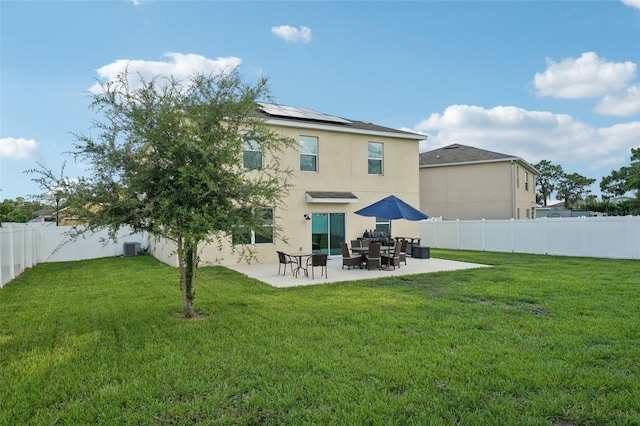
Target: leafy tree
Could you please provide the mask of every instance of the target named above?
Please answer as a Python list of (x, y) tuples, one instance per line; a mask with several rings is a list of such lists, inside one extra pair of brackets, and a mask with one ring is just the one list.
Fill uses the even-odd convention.
[(36, 212), (48, 206), (39, 202), (27, 201), (23, 197), (18, 197), (16, 200), (6, 199), (0, 204), (0, 222), (26, 223), (32, 219), (36, 218), (38, 215)]
[(583, 200), (585, 196), (590, 195), (590, 190), (588, 187), (595, 182), (595, 179), (585, 177), (577, 173), (572, 173), (570, 174), (563, 174), (558, 183), (556, 189), (557, 194), (555, 198), (565, 201), (565, 207), (569, 208), (579, 201)]
[[(137, 88), (131, 87), (126, 70), (116, 80), (102, 85), (102, 92), (91, 95), (93, 108), (104, 115), (104, 120), (92, 123), (100, 135), (76, 134), (75, 159), (91, 164), (91, 176), (79, 180), (71, 207), (75, 216), (91, 230), (106, 228), (113, 239), (120, 226), (128, 225), (136, 232), (144, 231), (174, 241), (177, 247), (184, 314), (188, 319), (195, 315), (194, 306), (196, 272), (198, 264), (198, 249), (201, 244), (217, 242), (219, 247), (250, 229), (259, 234), (280, 236), (281, 231), (276, 222), (273, 227), (265, 227), (264, 207), (276, 209), (282, 205), (281, 196), (289, 187), (290, 170), (284, 167), (281, 161), (283, 150), (293, 146), (295, 141), (277, 134), (256, 113), (259, 100), (269, 100), (270, 92), (265, 77), (253, 85), (244, 83), (237, 69), (227, 73), (213, 74), (196, 74), (187, 81), (180, 81), (171, 77), (157, 76), (149, 80), (140, 77), (141, 83)], [(259, 169), (242, 168), (243, 144), (246, 140), (259, 144), (265, 160)], [(232, 250), (240, 259), (251, 260), (256, 256), (248, 245), (233, 245)]]
[(547, 202), (562, 177), (564, 173), (561, 165), (554, 165), (549, 161), (543, 159), (538, 163), (533, 166), (538, 170), (538, 174), (536, 177), (536, 184), (540, 195), (539, 199), (543, 202), (544, 206), (547, 206)]
[(31, 180), (36, 182), (44, 192), (41, 194), (32, 195), (33, 198), (45, 201), (47, 204), (55, 206), (54, 212), (56, 220), (56, 226), (59, 226), (59, 215), (64, 203), (69, 197), (73, 190), (73, 181), (65, 176), (64, 171), (66, 163), (62, 165), (60, 176), (56, 177), (53, 171), (45, 167), (42, 163), (38, 162), (39, 168), (26, 170), (25, 173), (40, 175)]
[(5, 199), (0, 205), (0, 227), (2, 224), (2, 222), (8, 222), (8, 218), (10, 213), (12, 209), (11, 204), (11, 200), (7, 199)]
[(589, 194), (584, 197), (584, 204), (587, 205), (593, 204), (597, 202), (597, 195), (589, 193)]
[(631, 148), (631, 164), (629, 168), (625, 189), (628, 191), (635, 191), (636, 195), (636, 198), (640, 199), (640, 148)]
[(600, 188), (605, 195), (609, 197), (614, 196), (620, 196), (630, 191), (635, 191), (636, 198), (640, 198), (640, 148), (631, 148), (631, 166), (625, 166), (617, 170), (612, 170), (611, 174), (603, 177), (600, 183)]
[(602, 201), (595, 201), (590, 203), (586, 203), (585, 208), (586, 208), (592, 211), (605, 213), (610, 216), (639, 215), (640, 213), (640, 202), (637, 200), (627, 200), (615, 203), (613, 203), (608, 200), (604, 200)]
[(626, 180), (628, 173), (628, 167), (623, 167), (618, 170), (612, 170), (611, 174), (603, 177), (600, 183), (600, 188), (603, 193), (603, 196), (607, 198), (624, 195), (627, 191), (625, 187), (626, 185)]

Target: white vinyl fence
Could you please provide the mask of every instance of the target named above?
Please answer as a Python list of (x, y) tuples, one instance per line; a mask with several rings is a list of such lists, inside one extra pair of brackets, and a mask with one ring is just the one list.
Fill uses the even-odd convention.
[(421, 245), (435, 248), (540, 254), (592, 257), (630, 259), (640, 259), (640, 216), (621, 216), (615, 217), (545, 218), (531, 220), (460, 220), (452, 221), (430, 220), (421, 222)]
[(123, 230), (119, 233), (117, 242), (109, 241), (105, 245), (103, 241), (108, 239), (106, 231), (88, 235), (71, 243), (64, 233), (72, 229), (68, 227), (57, 227), (52, 224), (19, 224), (3, 223), (0, 229), (0, 288), (25, 270), (40, 263), (82, 260), (123, 255), (123, 243), (140, 243), (141, 248), (148, 248), (149, 240), (146, 234), (132, 234), (127, 230)]

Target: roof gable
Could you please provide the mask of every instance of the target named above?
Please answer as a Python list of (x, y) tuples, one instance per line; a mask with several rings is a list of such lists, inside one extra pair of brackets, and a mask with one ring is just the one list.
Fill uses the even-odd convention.
[(537, 173), (534, 167), (519, 157), (510, 155), (481, 149), (459, 144), (453, 144), (441, 148), (425, 152), (419, 155), (419, 163), (420, 167), (431, 167), (449, 165), (455, 165), (509, 161), (518, 161), (534, 172)]

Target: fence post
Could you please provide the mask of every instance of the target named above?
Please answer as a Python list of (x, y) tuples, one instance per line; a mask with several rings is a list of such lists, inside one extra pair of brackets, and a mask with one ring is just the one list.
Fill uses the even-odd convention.
[(15, 278), (14, 255), (14, 249), (13, 232), (13, 228), (11, 225), (9, 228), (9, 245), (10, 251), (9, 258), (10, 262), (9, 267), (9, 275), (11, 281)]
[(460, 224), (460, 220), (458, 219), (456, 219), (456, 249), (459, 250), (460, 248), (460, 230), (459, 228)]
[(33, 227), (30, 237), (31, 257), (31, 267), (35, 266), (39, 263), (38, 254), (38, 248), (39, 246), (38, 241), (41, 231), (39, 227)]
[(510, 225), (510, 240), (511, 252), (514, 253), (515, 251), (515, 219), (513, 218), (511, 218)]
[(545, 255), (549, 254), (548, 253), (548, 226), (547, 217), (544, 217), (543, 220), (544, 225), (543, 228), (543, 250)]
[(21, 271), (22, 271), (28, 267), (27, 258), (27, 249), (28, 251), (27, 243), (28, 239), (29, 229), (26, 225), (23, 230), (22, 237), (22, 258)]
[(581, 224), (580, 229), (581, 227), (582, 247), (582, 256), (588, 256), (588, 254), (587, 233), (586, 217), (581, 215), (580, 220)]
[(486, 251), (486, 247), (485, 226), (485, 218), (482, 218), (481, 221), (481, 229), (482, 251)]
[[(627, 222), (627, 243), (628, 241), (627, 248), (627, 259), (633, 259), (633, 242), (635, 239), (633, 236), (633, 216), (625, 216), (625, 218)], [(638, 240), (638, 247), (640, 247), (640, 237)]]
[(437, 247), (438, 247), (437, 234), (438, 234), (437, 229), (437, 224), (438, 222), (434, 220), (434, 221), (430, 222), (433, 224), (434, 240), (434, 246)]

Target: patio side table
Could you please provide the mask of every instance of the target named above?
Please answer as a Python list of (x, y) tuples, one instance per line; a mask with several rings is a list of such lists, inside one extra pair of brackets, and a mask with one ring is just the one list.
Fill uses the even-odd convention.
[(430, 247), (424, 246), (413, 246), (412, 251), (412, 257), (415, 258), (426, 259), (430, 258)]

